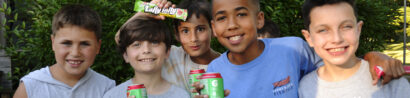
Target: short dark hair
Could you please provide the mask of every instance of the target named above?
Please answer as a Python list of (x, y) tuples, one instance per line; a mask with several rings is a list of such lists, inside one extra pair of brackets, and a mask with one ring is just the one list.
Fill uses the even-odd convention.
[(328, 4), (335, 4), (344, 2), (349, 4), (353, 9), (354, 10), (354, 14), (357, 18), (357, 12), (356, 12), (357, 10), (355, 4), (355, 0), (305, 0), (305, 1), (302, 7), (302, 12), (304, 21), (304, 25), (307, 30), (309, 30), (309, 26), (311, 21), (310, 20), (310, 14), (313, 8), (320, 6), (322, 6)]
[(269, 37), (271, 38), (280, 37), (280, 29), (278, 25), (272, 21), (268, 19), (265, 19), (265, 21), (264, 26), (260, 29), (258, 29), (258, 35), (262, 35), (266, 33), (267, 31), (270, 35)]
[[(254, 5), (256, 7), (256, 11), (260, 11), (260, 5), (259, 1), (261, 0), (247, 0), (252, 2), (249, 2)], [(212, 1), (211, 3), (212, 8), (211, 6), (210, 11), (212, 11), (213, 3), (212, 3), (214, 1), (215, 0), (210, 0)], [(188, 11), (189, 11), (189, 10), (188, 9)], [(211, 14), (212, 14), (212, 13), (211, 12)], [(211, 16), (211, 18), (212, 18), (212, 17)]]
[(94, 32), (94, 33), (98, 41), (101, 37), (101, 20), (97, 12), (88, 7), (81, 5), (67, 5), (59, 10), (53, 17), (52, 26), (52, 34), (55, 35), (58, 30), (63, 27), (68, 25), (77, 26), (90, 31)]
[[(188, 15), (186, 21), (187, 21), (192, 18), (193, 14), (195, 14), (196, 18), (200, 18), (202, 14), (204, 18), (207, 19), (208, 25), (211, 27), (210, 25), (211, 17), (210, 9), (211, 11), (210, 4), (207, 0), (184, 0), (176, 6), (178, 7), (176, 8), (187, 9), (188, 11)], [(179, 39), (179, 31), (177, 30), (180, 25), (183, 21), (179, 19), (174, 19), (173, 24), (175, 30), (175, 34)]]
[(138, 17), (131, 20), (120, 28), (120, 33), (119, 37), (120, 37), (119, 41), (118, 48), (121, 54), (125, 53), (127, 47), (136, 41), (141, 41), (160, 42), (164, 42), (166, 46), (166, 52), (170, 49), (172, 41), (172, 38), (171, 33), (167, 25), (162, 21), (151, 17), (147, 17), (141, 16), (142, 17)]

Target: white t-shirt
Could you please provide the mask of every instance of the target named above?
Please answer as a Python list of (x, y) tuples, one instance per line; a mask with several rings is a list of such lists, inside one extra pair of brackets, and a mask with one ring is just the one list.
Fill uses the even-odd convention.
[(336, 82), (329, 82), (320, 78), (317, 74), (317, 70), (312, 72), (305, 76), (303, 78), (300, 83), (299, 90), (299, 97), (302, 98), (409, 98), (410, 94), (410, 84), (404, 77), (390, 81), (387, 85), (372, 85), (372, 78), (369, 69), (369, 65), (367, 61), (361, 59), (361, 64), (359, 70), (350, 77), (348, 79)]
[(171, 48), (170, 52), (170, 56), (166, 61), (166, 62), (163, 67), (162, 72), (162, 76), (163, 78), (171, 83), (176, 85), (182, 88), (184, 88), (188, 91), (190, 91), (189, 88), (189, 80), (188, 75), (189, 77), (189, 71), (192, 69), (207, 69), (208, 65), (205, 65), (194, 63), (191, 59), (188, 53), (186, 53), (182, 47), (180, 47), (172, 45)]

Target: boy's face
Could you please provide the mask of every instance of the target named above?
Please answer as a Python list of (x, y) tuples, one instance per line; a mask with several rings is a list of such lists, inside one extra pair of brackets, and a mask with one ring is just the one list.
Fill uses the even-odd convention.
[(123, 55), (124, 58), (126, 62), (130, 64), (136, 72), (144, 72), (142, 73), (149, 72), (147, 73), (160, 71), (164, 62), (164, 60), (168, 58), (170, 52), (166, 51), (166, 46), (164, 42), (160, 42), (140, 41), (135, 41), (135, 42), (131, 44), (127, 47), (126, 51)]
[(344, 65), (348, 63), (356, 58), (355, 53), (358, 47), (360, 34), (363, 23), (362, 21), (358, 22), (356, 20), (353, 9), (348, 3), (339, 3), (337, 4), (325, 5), (313, 8), (310, 14), (310, 18), (311, 22), (309, 26), (310, 31), (302, 30), (303, 34), (310, 46), (312, 46), (316, 52), (324, 61), (333, 65)]
[(95, 33), (77, 26), (65, 25), (65, 27), (59, 29), (55, 34), (51, 36), (52, 44), (52, 48), (55, 54), (55, 58), (57, 63), (56, 65), (61, 68), (67, 73), (73, 75), (82, 75), (93, 63), (96, 56), (99, 52), (101, 41), (98, 41), (96, 37)]
[(244, 52), (250, 45), (257, 43), (257, 29), (263, 27), (264, 17), (263, 13), (257, 10), (257, 6), (254, 4), (252, 4), (250, 0), (213, 0), (212, 17), (213, 15), (212, 24), (213, 32), (216, 37), (220, 43), (231, 51), (231, 52), (240, 53)]
[(210, 51), (211, 31), (211, 29), (207, 19), (202, 15), (198, 18), (197, 17), (194, 13), (187, 22), (181, 22), (180, 27), (179, 25), (177, 29), (178, 31), (179, 39), (177, 39), (181, 42), (182, 46), (187, 53), (191, 56), (196, 57), (196, 56), (200, 56), (209, 51)]

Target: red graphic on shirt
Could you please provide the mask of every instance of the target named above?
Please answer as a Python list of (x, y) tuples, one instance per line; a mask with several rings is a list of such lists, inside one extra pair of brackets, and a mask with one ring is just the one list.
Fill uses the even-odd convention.
[(287, 77), (287, 78), (277, 82), (273, 83), (272, 83), (274, 87), (274, 88), (282, 86), (288, 84), (290, 81), (290, 76)]

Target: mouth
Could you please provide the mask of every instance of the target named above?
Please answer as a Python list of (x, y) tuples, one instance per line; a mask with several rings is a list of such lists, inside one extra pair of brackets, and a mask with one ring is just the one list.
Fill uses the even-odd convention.
[(348, 46), (346, 46), (344, 47), (334, 48), (326, 49), (328, 52), (329, 53), (334, 56), (338, 56), (343, 54), (347, 52), (347, 50)]
[(242, 35), (238, 35), (227, 37), (227, 38), (231, 44), (236, 45), (240, 43), (242, 41), (244, 34), (240, 34)]
[(85, 61), (81, 60), (66, 60), (67, 63), (72, 67), (78, 67)]
[(144, 62), (152, 62), (156, 60), (156, 58), (142, 58), (144, 59), (140, 59), (137, 61)]
[(197, 46), (190, 46), (191, 49), (196, 51), (197, 50), (201, 49), (200, 48), (198, 44)]

